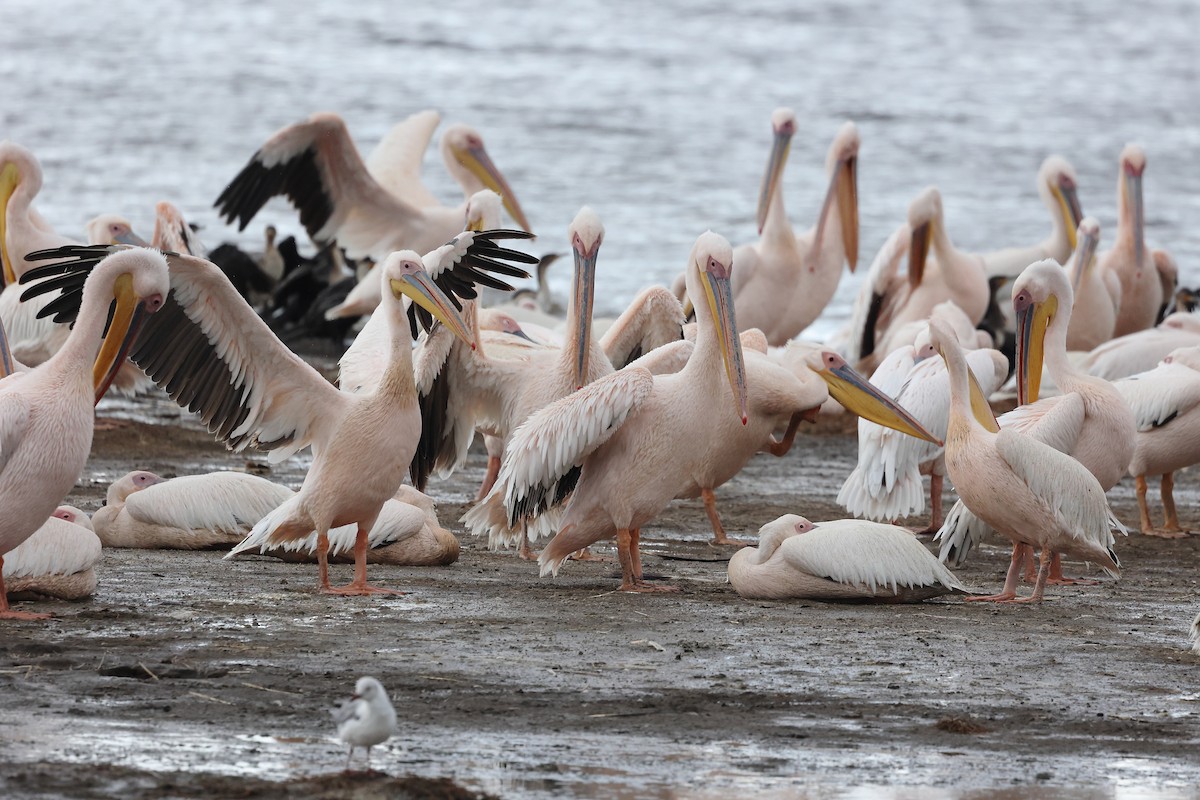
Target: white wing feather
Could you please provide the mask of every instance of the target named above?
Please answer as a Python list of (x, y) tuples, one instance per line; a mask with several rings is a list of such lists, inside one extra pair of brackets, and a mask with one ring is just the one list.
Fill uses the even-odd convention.
[[(874, 294), (884, 294), (896, 281), (901, 261), (908, 251), (911, 238), (911, 229), (906, 222), (900, 226), (885, 242), (876, 255), (869, 269), (855, 302), (850, 324), (850, 331), (845, 359), (853, 365), (862, 358), (861, 348), (863, 335)], [(881, 330), (877, 327), (875, 334), (875, 341), (877, 345), (881, 342)]]
[(51, 516), (42, 526), (20, 545), (4, 555), (3, 576), (5, 580), (52, 575), (71, 575), (92, 568), (102, 557), (102, 549), (99, 537), (84, 526)]
[(180, 477), (144, 488), (129, 495), (125, 502), (126, 513), (141, 523), (189, 530), (236, 531), (252, 526), (293, 495), (292, 490), (257, 476), (235, 472), (216, 472), (202, 475)]
[(1200, 402), (1200, 373), (1182, 364), (1172, 362), (1161, 364), (1152, 370), (1113, 383), (1133, 411), (1137, 432), (1146, 432), (1168, 424), (1170, 420), (1191, 410)]
[(377, 145), (367, 158), (366, 167), (371, 176), (388, 192), (417, 207), (423, 207), (439, 205), (439, 201), (422, 182), (421, 175), (423, 159), (434, 132), (440, 122), (440, 115), (434, 110), (424, 110), (413, 114), (394, 126)]

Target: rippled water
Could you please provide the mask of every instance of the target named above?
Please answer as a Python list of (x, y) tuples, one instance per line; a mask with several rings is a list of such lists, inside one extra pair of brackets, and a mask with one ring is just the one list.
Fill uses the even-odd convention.
[[(276, 129), (320, 109), (340, 112), (365, 151), (407, 114), (429, 107), (479, 128), (523, 203), (544, 249), (565, 247), (565, 225), (584, 202), (596, 208), (608, 226), (599, 279), (600, 310), (613, 310), (648, 281), (665, 282), (680, 269), (694, 236), (710, 227), (738, 243), (752, 239), (756, 193), (769, 142), (769, 114), (776, 105), (792, 105), (801, 119), (785, 184), (792, 221), (810, 226), (824, 190), (822, 158), (841, 120), (855, 119), (864, 138), (860, 166), (863, 266), (903, 216), (909, 199), (929, 182), (943, 188), (949, 231), (959, 246), (982, 250), (1039, 241), (1050, 226), (1032, 185), (1038, 164), (1051, 151), (1068, 155), (1080, 173), (1082, 206), (1110, 232), (1115, 222), (1116, 155), (1126, 141), (1140, 141), (1149, 153), (1145, 188), (1149, 239), (1175, 252), (1185, 282), (1200, 278), (1200, 243), (1189, 224), (1200, 217), (1200, 60), (1194, 54), (1200, 7), (1188, 0), (1125, 3), (1118, 0), (896, 3), (872, 0), (817, 4), (780, 0), (561, 3), (543, 0), (517, 4), (330, 2), (299, 10), (283, 1), (168, 3), (4, 1), (0, 13), (5, 42), (0, 49), (0, 134), (33, 148), (48, 173), (38, 208), (63, 232), (77, 232), (91, 215), (115, 210), (149, 230), (154, 201), (170, 198), (204, 226), (209, 246), (235, 234), (217, 221), (210, 203), (260, 144)], [(858, 278), (847, 280), (813, 334), (826, 334), (847, 314)], [(265, 211), (240, 241), (256, 245), (262, 221), (298, 231), (295, 214), (279, 203)], [(459, 199), (435, 152), (430, 152), (426, 179), (446, 201)]]

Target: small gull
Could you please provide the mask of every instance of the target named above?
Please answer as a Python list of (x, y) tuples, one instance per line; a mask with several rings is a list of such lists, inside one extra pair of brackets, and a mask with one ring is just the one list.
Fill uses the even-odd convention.
[(354, 694), (338, 707), (330, 711), (338, 727), (338, 737), (350, 746), (346, 767), (348, 771), (355, 747), (365, 747), (367, 751), (367, 768), (369, 768), (370, 747), (383, 743), (394, 734), (396, 723), (396, 713), (384, 687), (374, 677), (362, 677), (357, 680)]

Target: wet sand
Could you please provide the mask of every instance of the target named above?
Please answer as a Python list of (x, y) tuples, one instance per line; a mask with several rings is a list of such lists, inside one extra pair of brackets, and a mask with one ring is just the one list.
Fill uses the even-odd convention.
[[(744, 601), (724, 581), (725, 550), (712, 549), (701, 503), (677, 502), (643, 533), (646, 569), (680, 586), (680, 595), (621, 595), (612, 547), (600, 547), (605, 563), (569, 563), (557, 579), (537, 577), (535, 566), (465, 537), (460, 562), (445, 568), (372, 567), (372, 580), (410, 593), (396, 598), (335, 598), (315, 594), (315, 567), (256, 557), (226, 563), (219, 552), (107, 551), (96, 595), (85, 603), (38, 603), (57, 616), (48, 622), (4, 623), (0, 655), (0, 797), (453, 797), (484, 793), (504, 797), (1035, 797), (1200, 796), (1200, 657), (1187, 651), (1187, 629), (1200, 607), (1200, 536), (1173, 542), (1133, 535), (1117, 544), (1125, 575), (1097, 586), (1050, 588), (1050, 600), (1037, 608), (967, 604), (951, 599), (910, 606)], [(811, 426), (782, 460), (762, 455), (717, 495), (730, 533), (745, 532), (790, 511), (818, 520), (843, 516), (832, 500), (857, 454), (845, 420)], [(148, 420), (97, 433), (92, 461), (69, 501), (92, 512), (111, 478), (138, 467), (170, 475), (264, 464), (262, 457), (230, 454), (168, 405), (137, 412)], [(336, 775), (346, 760), (326, 710), (364, 673), (379, 677), (394, 698), (401, 734), (372, 753), (372, 766), (386, 774)], [(484, 457), (476, 454), (461, 474), (432, 486), (442, 523), (453, 529), (482, 477)], [(986, 545), (958, 575), (970, 586), (996, 591), (1007, 563), (1005, 547)], [(1187, 472), (1176, 477), (1182, 521), (1200, 527), (1200, 481)], [(1130, 480), (1110, 494), (1123, 521), (1137, 520)], [(307, 463), (292, 460), (270, 476), (296, 487)], [(334, 582), (350, 579), (350, 566), (335, 566)]]

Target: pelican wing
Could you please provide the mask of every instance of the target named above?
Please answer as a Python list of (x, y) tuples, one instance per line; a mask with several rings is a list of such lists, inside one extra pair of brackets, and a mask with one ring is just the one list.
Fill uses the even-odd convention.
[(249, 528), (292, 496), (294, 491), (257, 476), (235, 472), (217, 472), (204, 475), (180, 477), (131, 493), (125, 501), (125, 511), (135, 519), (150, 525), (161, 525), (187, 530), (236, 531)]
[[(146, 321), (130, 349), (130, 359), (178, 404), (199, 415), (208, 430), (237, 451), (251, 445), (271, 452), (271, 461), (279, 461), (312, 444), (323, 445), (332, 435), (335, 423), (343, 417), (350, 397), (338, 391), (308, 364), (287, 348), (241, 297), (220, 269), (203, 258), (167, 253), (172, 288), (162, 308)], [(94, 265), (120, 247), (63, 247), (29, 255), (39, 260), (66, 259), (28, 271), (26, 283), (41, 280), (25, 294), (59, 289), (62, 293), (43, 310), (59, 321), (72, 321), (77, 313), (84, 280)]]
[(417, 207), (438, 206), (439, 202), (425, 186), (421, 179), (422, 162), (434, 132), (440, 122), (440, 115), (435, 110), (424, 110), (411, 115), (393, 127), (378, 144), (367, 158), (366, 167), (371, 176), (390, 193)]
[(696, 347), (693, 341), (682, 340), (657, 347), (631, 362), (628, 366), (644, 368), (654, 375), (672, 374), (680, 371), (687, 363)]
[(1146, 432), (1168, 425), (1171, 421), (1200, 404), (1200, 373), (1182, 364), (1172, 362), (1161, 364), (1154, 369), (1114, 383), (1116, 387), (1133, 411), (1137, 432)]
[(998, 421), (1001, 428), (1014, 430), (1052, 447), (1062, 453), (1070, 454), (1075, 451), (1086, 419), (1086, 410), (1082, 396), (1076, 393), (1043, 398), (1034, 403), (1018, 407), (1002, 415)]
[(509, 518), (509, 528), (516, 528), (517, 521), (534, 517), (563, 501), (573, 489), (584, 459), (607, 441), (652, 392), (654, 379), (650, 372), (640, 368), (628, 368), (595, 381), (570, 395), (547, 406), (532, 416), (515, 432), (506, 446), (506, 456), (492, 494), (502, 494)]
[(815, 529), (789, 537), (779, 546), (782, 557), (794, 569), (841, 583), (867, 587), (873, 592), (886, 588), (894, 593), (903, 588), (940, 584), (952, 589), (964, 589), (956, 577), (932, 555), (912, 533), (899, 527), (858, 520), (838, 520), (817, 523)]
[[(494, 275), (521, 278), (530, 278), (528, 271), (514, 264), (537, 264), (538, 258), (503, 246), (497, 243), (512, 239), (531, 239), (533, 235), (517, 230), (496, 229), (485, 231), (464, 231), (445, 244), (423, 255), (423, 264), (435, 282), (461, 309), (460, 300), (477, 298), (476, 284), (502, 291), (511, 291), (513, 287)], [(411, 306), (409, 312), (413, 327), (413, 337), (417, 336), (416, 321), (427, 331), (432, 327), (432, 317), (420, 306)]]
[(873, 261), (855, 303), (850, 326), (851, 333), (846, 356), (847, 360), (853, 364), (873, 353), (879, 339), (878, 333), (886, 328), (886, 319), (882, 318), (887, 298), (899, 291), (907, 294), (907, 283), (899, 275), (899, 267), (910, 246), (911, 230), (907, 224), (902, 224), (885, 242)]
[(620, 369), (658, 347), (683, 338), (684, 315), (682, 306), (672, 293), (664, 287), (652, 286), (643, 289), (630, 305), (605, 332), (600, 341), (600, 345), (615, 369)]
[(20, 545), (4, 555), (3, 577), (6, 581), (18, 578), (54, 575), (70, 575), (90, 569), (99, 561), (102, 555), (101, 541), (95, 533), (80, 525), (51, 516), (44, 524)]

